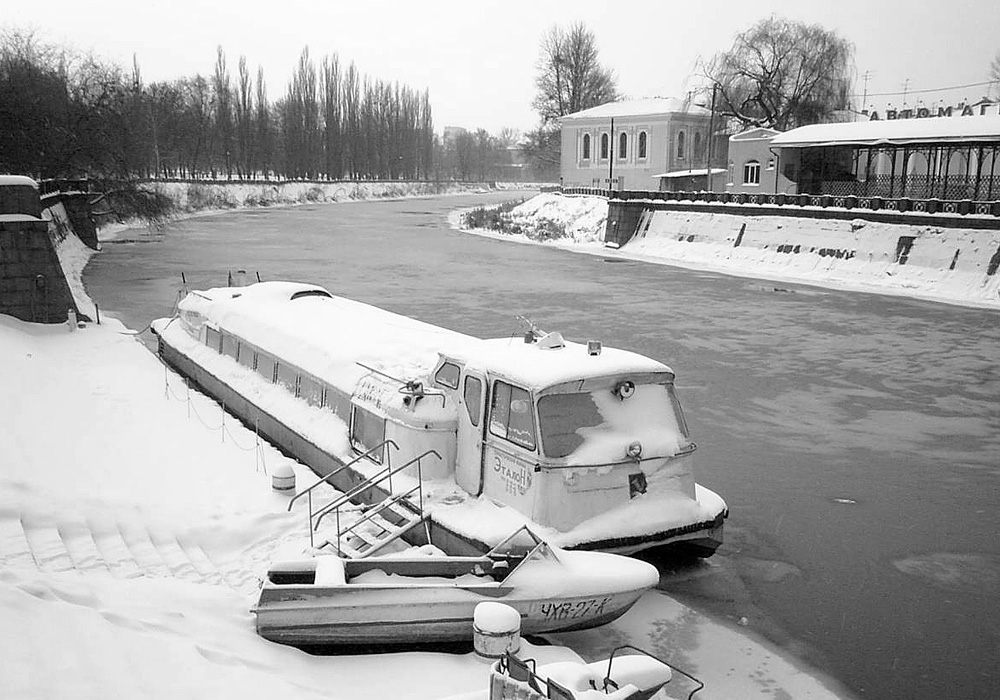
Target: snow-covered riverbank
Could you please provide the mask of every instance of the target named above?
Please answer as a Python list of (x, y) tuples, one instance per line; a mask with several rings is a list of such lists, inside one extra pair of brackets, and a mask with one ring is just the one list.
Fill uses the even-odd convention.
[[(306, 535), (302, 512), (286, 513), (287, 497), (272, 492), (268, 473), (286, 459), (196, 392), (191, 392), (116, 320), (71, 331), (64, 325), (39, 326), (0, 316), (0, 385), (9, 399), (0, 405), (0, 611), (4, 624), (0, 673), (6, 698), (133, 697), (349, 698), (364, 697), (435, 698), (459, 695), (485, 698), (487, 666), (469, 654), (401, 653), (373, 656), (313, 656), (257, 638), (249, 609), (256, 597), (257, 581), (272, 560), (304, 545)], [(796, 698), (837, 698), (831, 684), (738, 629), (711, 620), (654, 590), (614, 625), (566, 638), (579, 653), (593, 659), (626, 640), (665, 656), (701, 676), (708, 686), (699, 698), (770, 698), (780, 692)], [(60, 252), (79, 297), (79, 271), (90, 252), (72, 247)], [(527, 654), (545, 662), (576, 657), (568, 648), (528, 646)], [(300, 486), (312, 479), (309, 471), (294, 464)]]
[[(540, 242), (529, 233), (511, 235), (476, 229), (472, 233), (522, 242), (556, 246), (606, 257), (618, 257), (753, 278), (930, 300), (961, 305), (1000, 309), (1000, 274), (987, 275), (985, 263), (1000, 244), (1000, 232), (906, 226), (860, 221), (844, 221), (771, 216), (749, 218), (723, 214), (656, 211), (645, 220), (640, 234), (618, 250), (603, 246), (608, 207), (605, 198), (540, 194), (510, 211), (511, 220), (525, 231), (551, 231), (554, 226), (565, 229), (566, 236)], [(905, 266), (896, 262), (899, 237), (913, 236), (918, 239)], [(459, 211), (450, 218), (453, 227), (462, 228)], [(734, 245), (743, 224), (746, 232), (739, 246)]]

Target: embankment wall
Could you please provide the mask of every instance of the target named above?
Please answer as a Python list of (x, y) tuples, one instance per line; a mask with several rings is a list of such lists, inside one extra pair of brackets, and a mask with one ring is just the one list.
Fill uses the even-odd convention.
[(963, 227), (959, 218), (942, 223), (903, 223), (854, 218), (801, 217), (667, 210), (644, 207), (635, 202), (610, 202), (608, 234), (616, 221), (634, 219), (634, 208), (644, 211), (623, 249), (634, 255), (654, 257), (696, 267), (703, 266), (749, 276), (800, 281), (827, 286), (844, 286), (959, 303), (969, 303), (1000, 307), (1000, 229)]

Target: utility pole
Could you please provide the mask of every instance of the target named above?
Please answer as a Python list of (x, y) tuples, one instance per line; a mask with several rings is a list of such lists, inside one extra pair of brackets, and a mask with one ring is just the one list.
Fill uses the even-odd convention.
[(614, 132), (614, 119), (612, 116), (610, 125), (609, 142), (609, 177), (608, 198), (611, 200), (613, 184), (613, 172), (614, 150), (615, 135)]
[(906, 99), (908, 91), (908, 86), (910, 79), (908, 78), (903, 81), (902, 86), (902, 108), (906, 108), (907, 104)]
[(870, 70), (866, 70), (862, 77), (864, 82), (863, 96), (862, 103), (860, 111), (864, 112), (867, 108), (867, 97), (868, 85), (870, 78), (871, 80), (872, 75)]
[(712, 96), (706, 155), (706, 188), (710, 193), (712, 190), (712, 175), (711, 171), (712, 157), (712, 150), (714, 138), (714, 120), (716, 105), (716, 96), (718, 83), (713, 82)]

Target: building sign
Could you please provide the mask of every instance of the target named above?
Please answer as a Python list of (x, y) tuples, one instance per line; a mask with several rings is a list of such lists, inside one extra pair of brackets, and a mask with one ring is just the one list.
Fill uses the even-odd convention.
[[(931, 108), (925, 107), (909, 108), (900, 110), (892, 109), (886, 109), (884, 113), (884, 120), (892, 120), (918, 118), (962, 116), (984, 116), (990, 114), (1000, 114), (1000, 103), (984, 102), (976, 105), (964, 104), (954, 107), (938, 107), (935, 112)], [(869, 115), (869, 120), (874, 121), (882, 119), (878, 111), (871, 111)]]

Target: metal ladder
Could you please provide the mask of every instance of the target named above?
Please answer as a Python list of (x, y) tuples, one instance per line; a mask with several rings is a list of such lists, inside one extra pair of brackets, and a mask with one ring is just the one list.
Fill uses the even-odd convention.
[[(423, 523), (428, 541), (430, 536), (427, 520), (423, 507), (421, 460), (433, 454), (440, 460), (440, 454), (434, 450), (428, 450), (398, 467), (391, 467), (390, 451), (385, 448), (386, 466), (319, 509), (313, 507), (312, 490), (364, 458), (388, 446), (399, 449), (394, 441), (388, 439), (335, 470), (293, 497), (289, 503), (289, 511), (296, 499), (308, 495), (308, 523), (311, 546), (315, 547), (315, 533), (326, 516), (333, 513), (336, 519), (337, 539), (324, 541), (318, 548), (333, 547), (341, 557), (362, 558), (373, 554)], [(341, 525), (341, 511), (345, 506), (358, 504), (365, 492), (387, 481), (387, 496), (379, 502), (361, 505), (362, 517), (348, 525)], [(417, 464), (417, 484), (404, 491), (394, 492), (391, 477), (413, 465)]]

